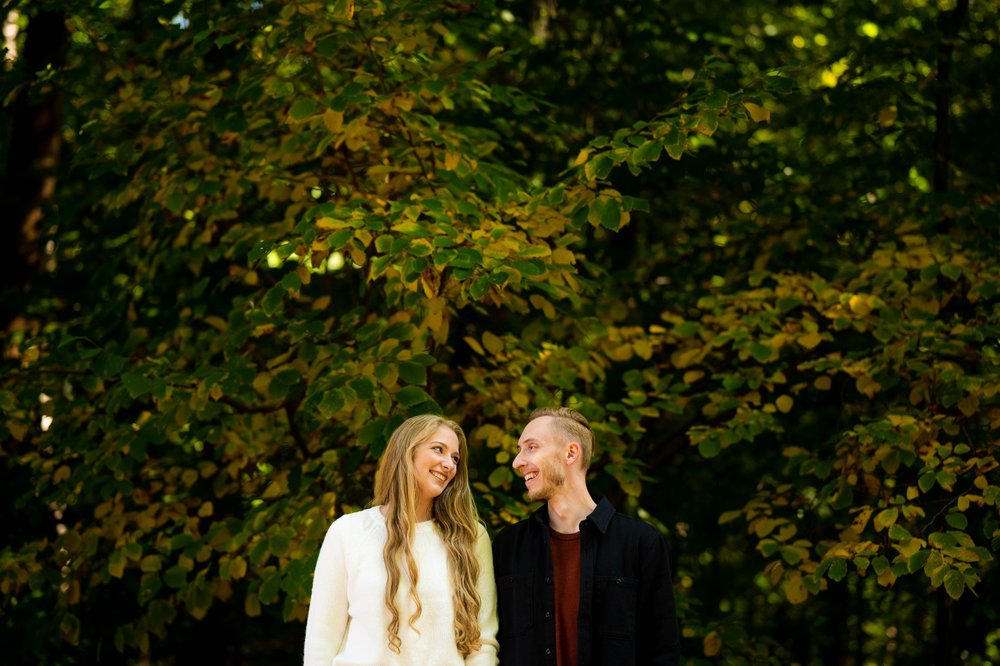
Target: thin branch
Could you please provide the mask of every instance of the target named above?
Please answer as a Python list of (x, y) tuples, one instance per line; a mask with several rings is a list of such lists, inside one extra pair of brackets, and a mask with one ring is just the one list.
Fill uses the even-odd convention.
[[(370, 38), (364, 30), (357, 15), (355, 15), (354, 22), (357, 29), (361, 34), (364, 43), (373, 62), (378, 70), (377, 76), (384, 94), (391, 92), (387, 83), (387, 72), (383, 63), (374, 51)], [(403, 130), (403, 137), (412, 150), (423, 176), (434, 195), (439, 195), (423, 160), (419, 154), (410, 129), (403, 116), (399, 114), (398, 119)]]

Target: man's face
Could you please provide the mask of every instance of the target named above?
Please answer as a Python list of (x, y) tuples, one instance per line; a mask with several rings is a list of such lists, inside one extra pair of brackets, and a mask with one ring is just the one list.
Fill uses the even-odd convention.
[(518, 443), (518, 453), (512, 464), (515, 471), (524, 478), (528, 496), (533, 501), (547, 501), (557, 494), (565, 484), (565, 471), (562, 461), (563, 447), (558, 444), (551, 431), (551, 422), (553, 417), (544, 416), (531, 421), (524, 429)]

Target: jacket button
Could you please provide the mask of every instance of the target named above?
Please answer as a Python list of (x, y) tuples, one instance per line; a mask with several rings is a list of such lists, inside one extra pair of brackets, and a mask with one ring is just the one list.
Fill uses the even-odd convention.
[(545, 583), (549, 583), (551, 581), (550, 577), (546, 576), (544, 580), (545, 580)]
[(551, 649), (547, 648), (546, 649), (545, 651), (546, 655), (551, 655)]
[(615, 583), (619, 585), (622, 584), (622, 578), (617, 578)]
[(548, 618), (550, 617), (551, 613), (548, 611), (545, 612), (545, 617)]

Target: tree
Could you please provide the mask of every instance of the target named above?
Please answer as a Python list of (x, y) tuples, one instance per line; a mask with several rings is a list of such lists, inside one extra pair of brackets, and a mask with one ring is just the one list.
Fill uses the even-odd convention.
[[(508, 463), (524, 416), (536, 404), (569, 403), (593, 419), (600, 443), (593, 486), (666, 531), (674, 552), (687, 655), (711, 659), (910, 663), (988, 660), (996, 620), (989, 583), (998, 542), (996, 295), (995, 157), (986, 149), (992, 100), (981, 83), (997, 68), (986, 9), (847, 5), (766, 10), (750, 1), (734, 5), (722, 25), (714, 8), (651, 2), (563, 7), (548, 3), (338, 2), (122, 4), (100, 7), (54, 2), (71, 31), (66, 63), (40, 78), (20, 60), (18, 97), (54, 84), (63, 90), (65, 154), (42, 234), (54, 246), (51, 265), (36, 267), (18, 322), (7, 330), (1, 397), (5, 492), (19, 519), (0, 550), (5, 632), (24, 634), (19, 661), (84, 663), (144, 655), (182, 660), (191, 635), (208, 635), (219, 662), (265, 661), (298, 648), (317, 546), (331, 519), (368, 502), (373, 465), (394, 426), (413, 412), (445, 412), (466, 426), (479, 511), (493, 528), (529, 511)], [(26, 40), (38, 34), (40, 5), (26, 4)], [(907, 628), (936, 623), (926, 637)]]

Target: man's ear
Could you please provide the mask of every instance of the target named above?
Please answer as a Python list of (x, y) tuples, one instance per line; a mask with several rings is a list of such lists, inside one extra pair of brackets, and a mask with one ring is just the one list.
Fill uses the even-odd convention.
[(566, 463), (570, 465), (578, 461), (581, 454), (581, 448), (579, 442), (569, 442), (566, 447)]

